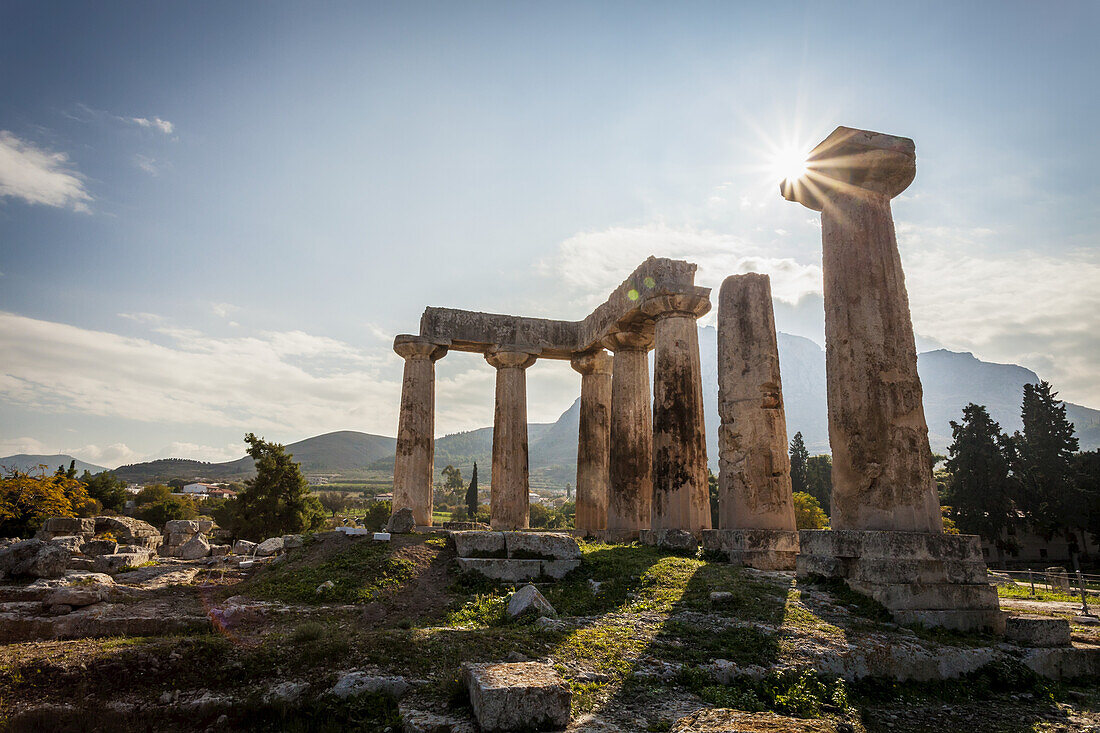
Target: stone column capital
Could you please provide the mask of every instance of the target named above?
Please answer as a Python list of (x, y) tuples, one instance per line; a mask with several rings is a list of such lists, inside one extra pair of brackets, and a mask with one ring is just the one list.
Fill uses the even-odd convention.
[(690, 317), (697, 320), (711, 310), (711, 305), (708, 288), (697, 288), (694, 293), (676, 293), (656, 295), (647, 299), (642, 303), (641, 310), (648, 316), (657, 320), (667, 317), (675, 316)]
[(444, 343), (416, 335), (406, 335), (399, 335), (395, 338), (393, 348), (396, 353), (407, 360), (424, 359), (429, 359), (434, 362), (446, 355), (449, 346), (449, 342)]
[(915, 177), (915, 145), (912, 139), (840, 126), (807, 156), (806, 172), (796, 180), (784, 180), (780, 185), (781, 194), (788, 200), (797, 202), (815, 211), (822, 211), (827, 201), (834, 196), (856, 196), (887, 201), (897, 196), (908, 187)]
[(602, 345), (613, 352), (626, 351), (649, 351), (653, 346), (653, 334), (641, 331), (618, 331), (606, 335), (602, 340)]
[(602, 349), (598, 351), (580, 354), (574, 354), (571, 359), (571, 364), (572, 368), (583, 375), (602, 374), (610, 375), (612, 371), (612, 356)]
[(503, 369), (512, 368), (525, 369), (535, 363), (538, 351), (506, 347), (497, 347), (485, 353), (485, 359), (489, 364), (497, 369)]

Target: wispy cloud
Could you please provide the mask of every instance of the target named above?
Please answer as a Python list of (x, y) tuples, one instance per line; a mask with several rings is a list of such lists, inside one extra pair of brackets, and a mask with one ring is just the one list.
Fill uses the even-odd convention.
[(86, 189), (81, 175), (72, 165), (66, 153), (48, 151), (20, 138), (8, 131), (0, 131), (0, 198), (17, 198), (32, 204), (39, 204), (82, 212), (91, 212), (88, 205), (93, 199)]
[(172, 122), (156, 117), (149, 118), (143, 117), (131, 117), (127, 118), (118, 118), (137, 125), (141, 127), (155, 129), (167, 135), (174, 133), (175, 126)]

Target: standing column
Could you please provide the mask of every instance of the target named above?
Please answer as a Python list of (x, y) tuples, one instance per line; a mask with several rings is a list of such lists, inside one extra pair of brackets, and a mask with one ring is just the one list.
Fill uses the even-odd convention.
[(446, 354), (447, 347), (417, 336), (401, 335), (395, 338), (394, 351), (405, 359), (394, 471), (393, 512), (406, 508), (411, 508), (416, 525), (428, 526), (432, 524), (433, 489), (432, 482), (434, 451), (434, 362)]
[(711, 526), (697, 319), (710, 310), (709, 289), (699, 288), (697, 293), (656, 296), (646, 301), (642, 309), (654, 319), (655, 361), (653, 395), (653, 479), (652, 530), (675, 529), (698, 533)]
[(612, 372), (607, 530), (612, 539), (636, 538), (640, 530), (649, 528), (651, 516), (652, 482), (652, 424), (647, 353), (653, 338), (646, 334), (633, 332), (618, 332), (605, 337), (604, 345), (613, 351)]
[(796, 530), (778, 351), (769, 279), (767, 275), (749, 273), (728, 277), (722, 284), (719, 299), (718, 326), (718, 407), (721, 423), (719, 430), (719, 525), (721, 529)]
[(931, 458), (909, 306), (889, 201), (908, 187), (915, 175), (915, 145), (910, 139), (839, 127), (811, 153), (805, 177), (782, 185), (783, 196), (822, 213), (823, 260), (829, 424), (833, 466), (832, 527), (836, 529), (942, 532), (942, 520), (931, 469)]
[(571, 359), (571, 366), (582, 375), (577, 462), (575, 528), (583, 533), (607, 529), (607, 521), (612, 387), (612, 358), (605, 350), (577, 355)]
[(528, 527), (529, 511), (529, 477), (525, 369), (536, 361), (536, 355), (527, 351), (499, 348), (484, 354), (488, 363), (497, 369), (496, 380), (491, 486), (491, 527), (498, 530), (514, 530)]

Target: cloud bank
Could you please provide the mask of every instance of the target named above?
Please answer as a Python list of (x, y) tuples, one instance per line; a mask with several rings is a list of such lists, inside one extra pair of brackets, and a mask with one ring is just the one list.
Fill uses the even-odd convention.
[(29, 203), (69, 209), (81, 212), (89, 212), (88, 203), (92, 201), (92, 197), (85, 188), (82, 176), (72, 166), (66, 153), (52, 152), (38, 147), (17, 137), (9, 131), (0, 131), (0, 198), (17, 198)]

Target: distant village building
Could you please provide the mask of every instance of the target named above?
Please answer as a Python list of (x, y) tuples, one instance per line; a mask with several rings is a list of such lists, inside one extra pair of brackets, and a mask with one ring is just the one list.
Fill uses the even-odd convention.
[(985, 559), (992, 564), (998, 564), (1002, 561), (1012, 567), (1044, 568), (1052, 564), (1060, 564), (1072, 567), (1073, 554), (1077, 554), (1080, 559), (1087, 560), (1100, 556), (1100, 546), (1094, 540), (1090, 533), (1084, 530), (1076, 530), (1066, 533), (1057, 533), (1048, 539), (1021, 523), (1021, 526), (1011, 525), (1002, 533), (1003, 541), (1015, 547), (1012, 551), (1001, 553), (994, 544), (982, 538), (982, 549)]

